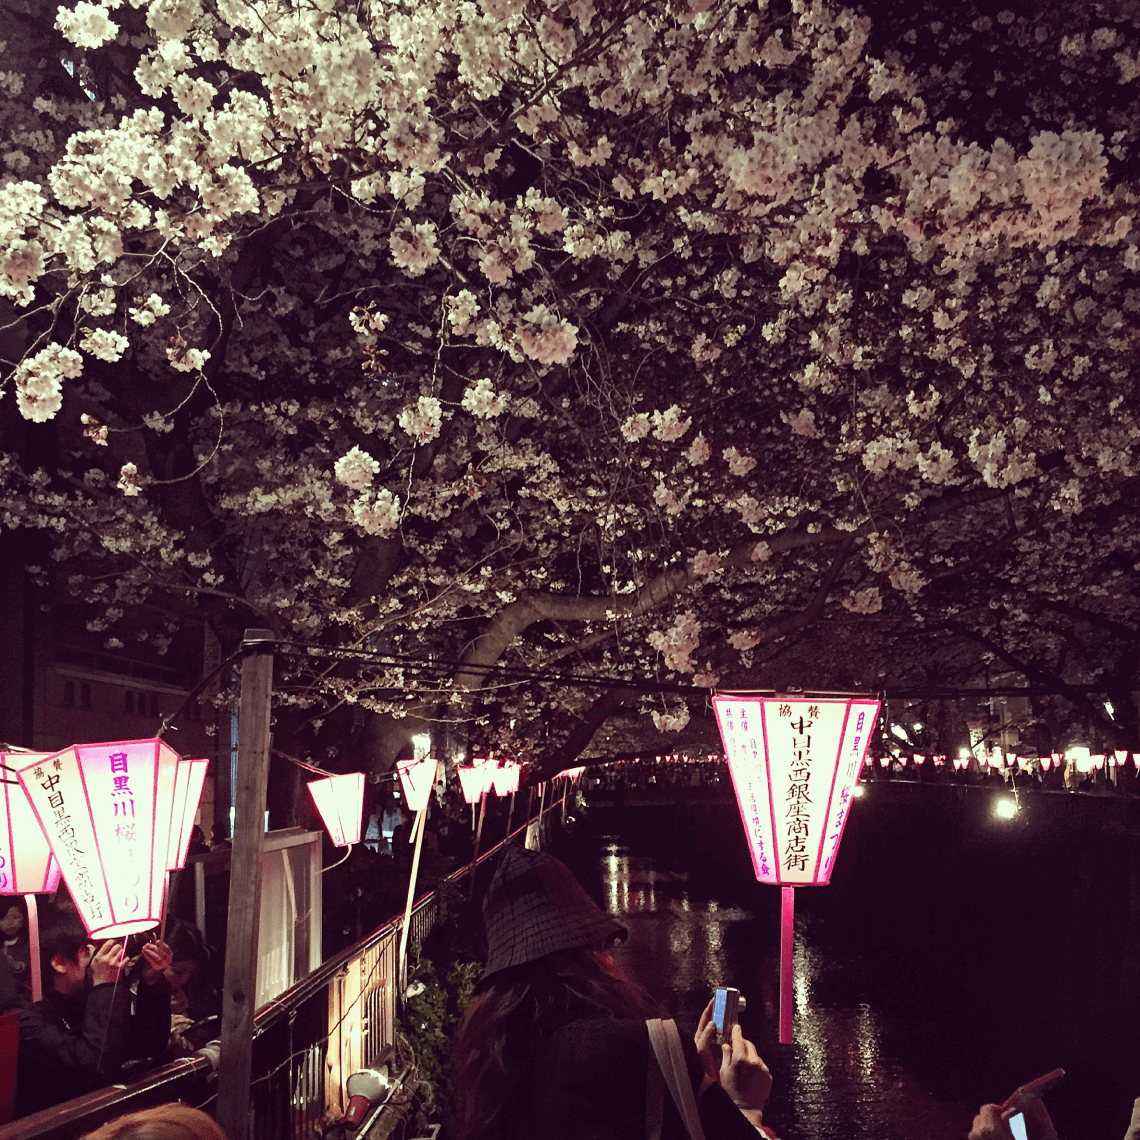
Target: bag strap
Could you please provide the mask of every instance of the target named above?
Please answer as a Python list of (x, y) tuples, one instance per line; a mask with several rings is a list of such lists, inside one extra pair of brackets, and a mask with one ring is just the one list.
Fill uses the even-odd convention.
[(696, 1102), (683, 1053), (678, 1030), (673, 1020), (650, 1019), (647, 1023), (651, 1043), (656, 1060), (691, 1140), (706, 1140), (697, 1111)]

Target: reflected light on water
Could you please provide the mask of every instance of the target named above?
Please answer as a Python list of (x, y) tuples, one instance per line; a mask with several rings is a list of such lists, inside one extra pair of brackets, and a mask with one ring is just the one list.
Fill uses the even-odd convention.
[(652, 857), (612, 843), (600, 854), (603, 894), (611, 913), (629, 929), (629, 940), (615, 949), (615, 960), (667, 1006), (684, 1032), (691, 1032), (715, 985), (736, 985), (750, 1001), (743, 1022), (776, 1075), (772, 1123), (781, 1135), (814, 1140), (850, 1140), (851, 1136), (887, 1140), (961, 1140), (971, 1113), (968, 1106), (947, 1104), (920, 1085), (907, 1067), (907, 1058), (884, 1051), (884, 1020), (872, 1005), (855, 997), (852, 986), (844, 981), (846, 964), (831, 959), (797, 928), (793, 963), (794, 1043), (788, 1047), (777, 1046), (775, 1001), (777, 930), (727, 899), (708, 897), (719, 888), (682, 870), (657, 865)]

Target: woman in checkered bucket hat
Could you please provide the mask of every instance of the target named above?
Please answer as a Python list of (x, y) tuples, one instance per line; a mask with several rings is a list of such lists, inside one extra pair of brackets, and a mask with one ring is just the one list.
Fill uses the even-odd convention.
[(485, 968), (455, 1036), (453, 1058), (458, 1110), (455, 1140), (685, 1140), (756, 1140), (758, 1134), (770, 1136), (759, 1118), (772, 1084), (767, 1068), (738, 1030), (716, 1059), (710, 1005), (700, 1020), (693, 1047), (676, 1048), (673, 1059), (655, 1049), (653, 1026), (665, 1025), (677, 1035), (656, 1002), (615, 965), (609, 949), (628, 932), (595, 904), (565, 865), (548, 853), (507, 846), (482, 903), (488, 950)]

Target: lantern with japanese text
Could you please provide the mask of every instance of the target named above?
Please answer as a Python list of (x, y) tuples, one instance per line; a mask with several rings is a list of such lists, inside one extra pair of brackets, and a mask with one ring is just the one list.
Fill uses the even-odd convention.
[(335, 775), (308, 782), (307, 787), (334, 846), (347, 847), (359, 842), (361, 834), (365, 776), (362, 772)]
[[(30, 987), (33, 1002), (42, 999), (42, 985), (40, 969), (38, 912), (36, 894), (53, 891), (58, 887), (61, 877), (60, 868), (19, 781), (5, 779), (0, 785), (0, 896), (22, 894), (26, 905), (30, 968)], [(16, 759), (26, 762), (37, 757), (44, 759), (49, 753), (24, 753), (20, 754), (0, 754), (0, 765), (11, 771), (9, 762)]]
[(795, 886), (828, 884), (880, 705), (871, 697), (829, 694), (718, 693), (712, 700), (757, 879), (782, 888), (780, 1042), (792, 1041), (792, 959)]
[(179, 755), (161, 739), (77, 745), (45, 757), (16, 760), (13, 765), (34, 812), (50, 844), (79, 915), (91, 937), (98, 939), (134, 934), (157, 926), (162, 918), (168, 863)]
[[(17, 781), (5, 780), (0, 786), (0, 895), (30, 894), (54, 891), (60, 882), (60, 869), (45, 835), (41, 829), (23, 788)], [(45, 759), (51, 753), (1, 753), (0, 764), (11, 771), (17, 763), (27, 763)]]

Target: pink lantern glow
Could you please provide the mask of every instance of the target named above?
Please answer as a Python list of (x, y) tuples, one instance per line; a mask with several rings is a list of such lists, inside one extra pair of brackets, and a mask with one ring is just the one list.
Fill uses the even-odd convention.
[(922, 754), (915, 754), (913, 758), (916, 765), (920, 765), (925, 764), (926, 756)]
[(462, 792), (465, 802), (472, 805), (479, 802), (485, 790), (484, 777), (485, 773), (481, 765), (472, 765), (468, 766), (457, 766), (456, 770), (458, 775)]
[(168, 870), (180, 870), (185, 867), (189, 843), (200, 802), (208, 767), (208, 760), (204, 758), (179, 759), (177, 768), (168, 860)]
[(881, 704), (872, 698), (834, 695), (716, 694), (713, 704), (757, 879), (782, 886), (780, 1039), (783, 1044), (792, 1041), (792, 934), (794, 886), (828, 884), (861, 769)]
[(945, 754), (936, 754), (932, 757), (934, 766), (944, 766), (947, 758)]
[(437, 765), (437, 761), (432, 758), (425, 758), (420, 760), (408, 759), (397, 760), (396, 765), (404, 797), (410, 810), (414, 812), (423, 811), (427, 807), (434, 783)]
[[(717, 694), (713, 702), (757, 877), (762, 882), (783, 885), (823, 885), (829, 880), (850, 803), (880, 704), (872, 698), (823, 696), (814, 697), (749, 694)], [(806, 794), (808, 773), (812, 775), (810, 801)], [(794, 814), (788, 814), (787, 804), (795, 805)]]
[(1043, 770), (1047, 771), (1050, 767), (1052, 760), (1051, 756), (1040, 756), (1040, 762)]
[(77, 745), (48, 756), (12, 764), (57, 859), (72, 898), (89, 935), (95, 939), (118, 937), (151, 929), (162, 920), (178, 760), (178, 754), (161, 739)]
[(1118, 767), (1123, 767), (1127, 764), (1128, 758), (1128, 751), (1116, 750), (1114, 754), (1115, 761)]
[(516, 762), (506, 762), (495, 768), (491, 769), (491, 776), (495, 794), (501, 797), (517, 792), (521, 773), (521, 766)]
[(333, 775), (323, 779), (308, 782), (307, 787), (333, 844), (340, 847), (348, 847), (360, 841), (365, 780), (364, 773), (357, 772)]
[(1090, 760), (1092, 768), (1099, 771), (1104, 767), (1106, 758), (1105, 754), (1095, 754), (1090, 756)]
[(564, 778), (572, 782), (578, 782), (586, 769), (586, 765), (566, 769), (557, 774), (556, 778)]
[[(0, 895), (40, 893), (55, 891), (62, 873), (22, 786), (18, 782), (6, 781), (0, 785)], [(0, 753), (0, 763), (13, 768), (16, 763), (45, 759), (50, 753)]]
[(883, 768), (887, 768), (891, 762), (891, 758), (888, 754), (887, 756), (882, 756), (879, 760), (880, 764)]

